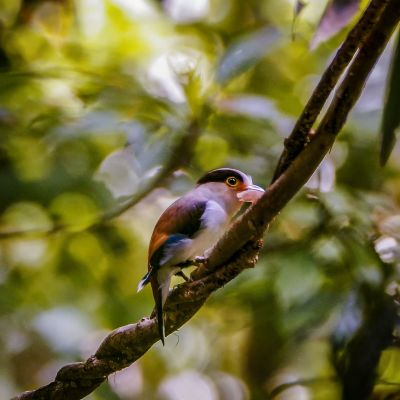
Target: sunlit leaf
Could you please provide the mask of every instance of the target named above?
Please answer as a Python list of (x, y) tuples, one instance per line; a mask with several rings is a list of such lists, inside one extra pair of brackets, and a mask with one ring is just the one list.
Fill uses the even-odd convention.
[(60, 222), (69, 226), (73, 229), (82, 229), (82, 227), (88, 226), (96, 220), (97, 216), (97, 211), (95, 203), (88, 197), (78, 193), (63, 193), (56, 198), (52, 203), (50, 208), (52, 213)]
[(20, 6), (19, 1), (0, 0), (0, 20), (4, 26), (9, 26), (13, 24), (18, 13)]
[(175, 399), (179, 396), (189, 397), (195, 400), (207, 399), (208, 400), (217, 400), (217, 396), (216, 389), (212, 382), (206, 377), (197, 372), (186, 371), (177, 375), (169, 377), (162, 382), (159, 390), (161, 397), (167, 400), (171, 400)]
[(195, 152), (195, 158), (196, 162), (199, 166), (205, 170), (209, 170), (217, 167), (222, 165), (226, 159), (228, 155), (229, 146), (227, 142), (223, 139), (214, 135), (208, 134), (202, 136), (199, 140), (196, 147)]
[(140, 176), (144, 173), (142, 172), (131, 145), (118, 151), (113, 152), (103, 161), (98, 170), (95, 177), (99, 181), (104, 183), (111, 192), (115, 198), (132, 195), (138, 188), (140, 181)]
[(400, 31), (397, 38), (397, 44), (394, 50), (391, 65), (391, 70), (387, 80), (386, 93), (386, 99), (382, 119), (380, 132), (381, 138), (381, 142), (380, 159), (381, 165), (385, 165), (393, 149), (396, 139), (395, 131), (400, 126)]
[(305, 1), (301, 0), (296, 0), (294, 7), (294, 13), (292, 23), (292, 39), (296, 38), (295, 37), (295, 27), (297, 19), (302, 11), (306, 6), (307, 4)]
[(379, 365), (379, 374), (381, 379), (388, 382), (400, 382), (400, 371), (398, 367), (400, 362), (400, 349), (393, 347), (389, 348), (383, 352)]
[(205, 17), (209, 11), (210, 5), (208, 0), (198, 0), (189, 2), (185, 0), (169, 0), (164, 3), (164, 7), (167, 13), (175, 22), (180, 23), (193, 23), (198, 21)]
[(224, 83), (246, 71), (267, 54), (274, 50), (280, 38), (280, 34), (277, 30), (270, 28), (264, 28), (241, 38), (230, 46), (220, 61), (216, 73), (217, 79), (220, 83)]
[(20, 203), (15, 203), (4, 212), (2, 216), (1, 223), (2, 230), (8, 231), (19, 230), (43, 230), (44, 232), (52, 228), (52, 224), (46, 210), (39, 205), (34, 203), (24, 202), (18, 202)]
[(43, 312), (36, 317), (33, 323), (35, 330), (46, 338), (49, 343), (55, 348), (66, 352), (70, 351), (73, 352), (81, 340), (82, 336), (91, 331), (92, 327), (90, 321), (79, 309), (68, 307), (57, 307)]

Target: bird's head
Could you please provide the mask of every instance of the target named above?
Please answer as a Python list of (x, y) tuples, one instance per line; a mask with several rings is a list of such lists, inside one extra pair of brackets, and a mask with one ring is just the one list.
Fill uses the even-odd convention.
[(198, 187), (202, 187), (206, 188), (217, 196), (224, 197), (227, 201), (248, 202), (253, 203), (259, 199), (265, 190), (258, 186), (253, 184), (252, 178), (239, 170), (228, 168), (219, 168), (209, 172), (199, 179), (197, 183)]

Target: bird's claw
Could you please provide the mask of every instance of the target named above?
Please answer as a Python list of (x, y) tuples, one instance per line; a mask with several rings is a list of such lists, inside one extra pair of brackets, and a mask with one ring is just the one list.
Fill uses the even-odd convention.
[(186, 282), (191, 281), (191, 277), (190, 279), (183, 271), (180, 271), (175, 274), (175, 275), (180, 277), (186, 281)]

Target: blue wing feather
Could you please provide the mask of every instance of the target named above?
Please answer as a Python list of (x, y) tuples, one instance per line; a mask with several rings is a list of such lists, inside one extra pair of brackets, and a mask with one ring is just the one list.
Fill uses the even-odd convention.
[(169, 256), (168, 252), (179, 251), (179, 243), (191, 238), (201, 229), (202, 221), (202, 217), (207, 205), (207, 201), (197, 201), (183, 197), (171, 205), (162, 215), (155, 226), (150, 246), (151, 250), (154, 242), (155, 234), (161, 235), (162, 234), (167, 235), (167, 238), (159, 247), (149, 251), (149, 269), (147, 273), (140, 282), (138, 286), (138, 291), (142, 289), (147, 283), (151, 282), (154, 297), (155, 301), (159, 335), (164, 345), (165, 335), (165, 329), (163, 317), (163, 306), (169, 289), (169, 279), (167, 287), (165, 283), (159, 282), (158, 272), (165, 261)]
[(170, 248), (177, 245), (183, 240), (188, 239), (188, 236), (184, 234), (178, 233), (169, 236), (162, 246), (159, 247), (153, 254), (149, 262), (151, 266), (151, 270), (155, 269), (156, 271), (160, 266), (161, 261), (166, 255), (166, 254)]

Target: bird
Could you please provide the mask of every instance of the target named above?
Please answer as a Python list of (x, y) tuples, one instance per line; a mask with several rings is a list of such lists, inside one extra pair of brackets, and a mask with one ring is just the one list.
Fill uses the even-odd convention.
[(233, 217), (239, 210), (244, 202), (252, 203), (258, 200), (264, 192), (262, 188), (253, 184), (251, 177), (236, 169), (228, 168), (219, 168), (208, 172), (197, 181), (197, 185), (190, 191), (175, 201), (163, 212), (155, 226), (151, 237), (148, 252), (148, 271), (138, 285), (137, 291), (142, 290), (147, 284), (151, 283), (158, 326), (158, 333), (163, 345), (165, 345), (165, 328), (163, 312), (163, 308), (169, 293), (170, 282), (173, 275), (179, 275), (187, 280), (182, 269), (191, 265), (195, 265), (197, 260), (205, 260), (213, 246), (222, 236), (229, 226)]

